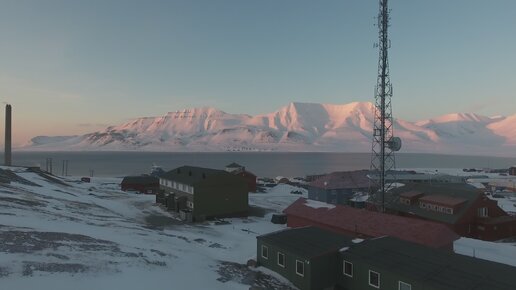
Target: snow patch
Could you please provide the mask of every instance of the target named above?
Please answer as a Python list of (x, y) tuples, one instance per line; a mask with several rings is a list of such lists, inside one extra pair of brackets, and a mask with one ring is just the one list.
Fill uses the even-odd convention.
[(331, 209), (335, 208), (335, 206), (331, 204), (326, 203), (312, 200), (308, 199), (307, 198), (305, 205), (306, 203), (306, 206), (317, 209), (320, 208), (324, 208)]

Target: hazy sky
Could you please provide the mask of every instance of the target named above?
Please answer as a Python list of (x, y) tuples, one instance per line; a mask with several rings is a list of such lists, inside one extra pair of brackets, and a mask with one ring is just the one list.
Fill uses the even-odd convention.
[[(252, 0), (117, 1), (103, 0), (0, 0), (0, 100), (12, 103), (14, 110), (14, 138), (19, 144), (36, 135), (61, 135), (89, 132), (136, 117), (161, 115), (167, 112), (194, 106), (213, 106), (230, 113), (258, 114), (271, 112), (292, 101), (331, 103), (345, 103), (353, 101), (372, 101), (377, 69), (377, 49), (372, 47), (377, 38), (377, 29), (374, 25), (379, 1), (371, 0)], [(511, 115), (516, 113), (516, 0), (392, 0), (390, 67), (394, 91), (393, 104), (395, 117), (411, 120), (418, 120), (453, 112), (474, 112), (487, 115)]]

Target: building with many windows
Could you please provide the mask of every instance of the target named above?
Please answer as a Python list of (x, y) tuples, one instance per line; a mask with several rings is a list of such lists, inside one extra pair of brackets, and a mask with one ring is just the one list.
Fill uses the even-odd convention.
[(360, 290), (382, 289), (391, 290), (415, 290), (419, 289), (434, 290), (511, 290), (516, 289), (516, 268), (511, 266), (423, 246), (387, 236), (363, 240), (353, 238), (314, 227), (299, 228), (282, 230), (257, 237), (257, 259), (258, 265), (265, 267), (283, 276), (300, 289), (320, 290), (325, 289)]
[(429, 290), (471, 290), (476, 289), (503, 290), (516, 289), (516, 268), (507, 265), (426, 247), (390, 237), (383, 237), (368, 240), (355, 244), (339, 253), (340, 257), (337, 267), (338, 277), (337, 283), (342, 289), (365, 290), (377, 289), (410, 290), (424, 289)]
[(386, 196), (386, 208), (388, 212), (403, 216), (417, 218), (441, 223), (446, 225), (460, 235), (485, 240), (497, 240), (516, 236), (516, 218), (511, 216), (498, 206), (496, 201), (488, 198), (482, 191), (468, 184), (409, 184), (394, 190)]
[(337, 278), (335, 268), (338, 262), (338, 253), (340, 249), (351, 246), (353, 238), (338, 234), (315, 227), (305, 227), (301, 228), (284, 230), (263, 235), (257, 237), (257, 260), (258, 264), (276, 272), (286, 278), (301, 290), (322, 289), (333, 286)]
[(165, 204), (169, 210), (179, 212), (184, 219), (190, 221), (201, 221), (207, 219), (218, 217), (245, 216), (248, 211), (248, 185), (245, 179), (222, 170), (188, 166), (183, 166), (168, 172), (160, 177), (159, 181), (162, 192), (156, 198), (157, 202)]

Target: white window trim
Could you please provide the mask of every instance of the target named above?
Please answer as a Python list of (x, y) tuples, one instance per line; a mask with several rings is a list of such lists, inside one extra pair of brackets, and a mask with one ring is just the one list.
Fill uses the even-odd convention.
[[(267, 259), (268, 259), (269, 254), (268, 247), (264, 245), (262, 245), (261, 250), (261, 254), (262, 258)], [(265, 257), (264, 253), (264, 249), (266, 249), (267, 254)]]
[[(349, 262), (350, 261), (343, 260), (343, 273), (344, 275), (349, 277), (353, 277), (353, 263)], [(346, 263), (350, 264), (351, 266), (351, 274), (346, 273)]]
[[(296, 274), (302, 277), (304, 277), (305, 267), (304, 262), (299, 260), (296, 260), (296, 264), (295, 268)], [(302, 264), (303, 266), (303, 273), (299, 273), (298, 270), (298, 262)]]
[[(379, 289), (381, 284), (381, 277), (380, 273), (379, 273), (375, 271), (369, 270), (368, 278), (369, 286), (371, 286), (375, 288)], [(375, 285), (371, 284), (371, 273), (376, 273), (378, 276), (378, 285)]]
[(402, 285), (408, 286), (410, 290), (412, 289), (412, 288), (411, 284), (405, 283), (407, 282), (399, 281), (398, 286), (398, 290), (400, 290)]
[[(285, 268), (286, 261), (285, 260), (285, 254), (284, 254), (280, 252), (278, 252), (277, 255), (277, 263), (280, 267)], [(284, 256), (283, 257), (283, 264), (280, 264), (279, 259), (280, 255)]]

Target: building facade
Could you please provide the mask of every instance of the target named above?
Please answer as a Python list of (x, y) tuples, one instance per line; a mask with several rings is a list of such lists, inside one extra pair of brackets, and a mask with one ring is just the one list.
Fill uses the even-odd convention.
[(498, 206), (496, 201), (488, 198), (482, 191), (472, 186), (465, 184), (410, 184), (403, 187), (396, 189), (386, 197), (387, 202), (386, 207), (388, 212), (402, 216), (411, 217), (442, 223), (446, 225), (461, 236), (492, 241), (516, 236), (516, 218), (509, 215)]
[(326, 175), (320, 176), (308, 184), (308, 198), (312, 200), (320, 201), (332, 204), (338, 204), (342, 205), (349, 204), (354, 195), (361, 192), (368, 192), (370, 183), (367, 176), (368, 172), (367, 170), (359, 170), (361, 171), (335, 172)]
[(257, 176), (251, 172), (247, 171), (245, 167), (236, 163), (231, 163), (231, 164), (225, 166), (225, 171), (243, 178), (247, 181), (248, 185), (248, 191), (251, 192), (256, 192), (257, 190)]
[(248, 209), (248, 186), (246, 180), (240, 177), (221, 170), (188, 166), (183, 166), (168, 172), (160, 177), (159, 181), (162, 192), (157, 198), (157, 201), (165, 204), (169, 210), (180, 212), (186, 220), (197, 221), (201, 221), (212, 218), (220, 217), (243, 216), (247, 215)]
[(336, 276), (336, 272), (334, 268), (338, 261), (338, 252), (341, 248), (346, 247), (352, 244), (352, 238), (337, 234), (314, 227), (303, 227), (305, 228), (292, 229), (275, 232), (257, 237), (257, 259), (258, 265), (265, 267), (285, 277), (301, 290), (316, 290), (329, 288), (335, 286)]
[(397, 290), (415, 290), (419, 289), (432, 290), (516, 290), (516, 267), (448, 252), (385, 236), (373, 239), (359, 240), (314, 227), (304, 227), (293, 229), (287, 229), (257, 237), (257, 257), (258, 265), (265, 267), (283, 276), (301, 290), (339, 289), (344, 290), (369, 290), (374, 289)]
[(419, 289), (432, 290), (472, 290), (476, 289), (503, 290), (516, 289), (516, 268), (507, 265), (429, 248), (390, 237), (381, 238), (368, 240), (358, 243), (339, 253), (340, 257), (338, 265), (336, 265), (338, 273), (336, 282), (340, 289), (364, 290), (379, 289), (402, 290), (415, 290)]
[(157, 194), (160, 188), (159, 181), (158, 177), (148, 176), (143, 176), (130, 176), (124, 177), (121, 183), (121, 191), (134, 191), (145, 194)]

